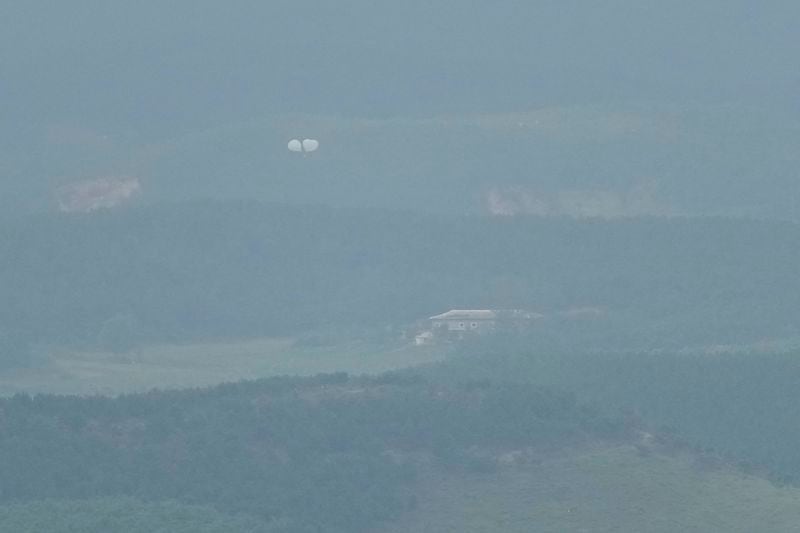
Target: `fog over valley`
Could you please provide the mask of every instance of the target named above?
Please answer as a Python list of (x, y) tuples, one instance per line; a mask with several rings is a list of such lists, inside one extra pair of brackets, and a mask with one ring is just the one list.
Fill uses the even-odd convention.
[(610, 1), (400, 2), (110, 2), (82, 1), (0, 3), (0, 533), (149, 532), (301, 533), (490, 532), (790, 532), (800, 520), (800, 455), (797, 451), (800, 365), (800, 63), (800, 4), (786, 0)]

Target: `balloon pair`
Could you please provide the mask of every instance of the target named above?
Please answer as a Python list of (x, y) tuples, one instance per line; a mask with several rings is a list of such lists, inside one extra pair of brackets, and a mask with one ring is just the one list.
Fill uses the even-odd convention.
[(308, 153), (313, 152), (319, 148), (319, 141), (312, 139), (305, 139), (301, 141), (297, 139), (292, 139), (288, 144), (288, 149), (293, 152), (299, 152)]

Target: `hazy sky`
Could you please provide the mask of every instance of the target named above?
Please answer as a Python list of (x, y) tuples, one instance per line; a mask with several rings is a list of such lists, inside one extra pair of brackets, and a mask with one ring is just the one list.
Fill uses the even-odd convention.
[[(362, 205), (416, 206), (432, 198), (434, 205), (455, 204), (438, 193), (421, 194), (419, 184), (438, 179), (440, 189), (462, 193), (461, 210), (480, 210), (482, 195), (499, 181), (548, 188), (623, 187), (619, 195), (655, 182), (661, 195), (657, 212), (786, 214), (797, 218), (796, 135), (799, 116), (800, 72), (798, 66), (800, 2), (723, 0), (508, 1), (491, 3), (468, 0), (385, 2), (362, 0), (286, 2), (196, 0), (168, 2), (1, 2), (0, 12), (0, 206), (40, 208), (51, 204), (52, 190), (64, 183), (117, 175), (141, 177), (146, 199), (239, 195), (267, 200)], [(560, 108), (544, 130), (510, 131), (507, 126), (532, 117), (510, 119), (500, 137), (489, 127), (418, 124), (404, 128), (393, 122), (368, 131), (353, 119), (414, 119), (445, 116), (458, 120), (486, 113), (518, 114)], [(324, 162), (310, 174), (285, 158), (286, 139), (303, 134), (286, 116), (327, 117), (329, 128), (311, 127), (324, 138)], [(627, 121), (646, 126), (621, 135), (618, 125)], [(606, 130), (600, 135), (579, 145), (575, 138)], [(316, 186), (295, 186), (306, 173)], [(390, 202), (370, 192), (385, 191)], [(434, 138), (437, 151), (426, 149)]]
[(179, 127), (229, 116), (292, 111), (375, 115), (424, 114), (486, 110), (513, 110), (557, 103), (636, 100), (745, 101), (792, 106), (800, 83), (797, 58), (800, 3), (793, 1), (756, 2), (735, 0), (673, 1), (510, 1), (491, 3), (463, 0), (376, 2), (362, 0), (287, 2), (197, 2), (4, 2), (0, 8), (0, 57), (4, 106), (16, 116), (47, 120), (81, 117), (108, 124), (156, 121)]

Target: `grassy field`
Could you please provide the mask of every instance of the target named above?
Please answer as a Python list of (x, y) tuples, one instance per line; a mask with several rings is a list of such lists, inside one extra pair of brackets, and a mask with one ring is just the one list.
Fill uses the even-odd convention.
[(45, 364), (32, 368), (11, 370), (0, 373), (0, 396), (8, 396), (19, 392), (67, 394), (101, 394), (108, 395), (146, 391), (155, 388), (182, 388), (208, 386), (220, 383), (280, 375), (309, 375), (342, 371), (355, 374), (370, 374), (432, 362), (440, 359), (443, 353), (434, 349), (409, 346), (384, 346), (371, 344), (355, 343), (326, 347), (299, 347), (290, 339), (258, 339), (226, 342), (177, 345), (155, 345), (144, 348), (140, 353), (124, 357), (105, 352), (50, 349), (45, 352)]
[(418, 508), (398, 523), (384, 529), (379, 533), (396, 533), (414, 531), (420, 533), (551, 532), (555, 533), (572, 532), (599, 533), (622, 532), (638, 533), (711, 532), (738, 533), (800, 531), (800, 490), (793, 488), (779, 488), (760, 478), (747, 476), (728, 468), (708, 469), (689, 457), (660, 455), (640, 456), (633, 446), (621, 446), (565, 455), (544, 460), (537, 464), (507, 466), (492, 474), (448, 474), (433, 469), (424, 476), (418, 496)]

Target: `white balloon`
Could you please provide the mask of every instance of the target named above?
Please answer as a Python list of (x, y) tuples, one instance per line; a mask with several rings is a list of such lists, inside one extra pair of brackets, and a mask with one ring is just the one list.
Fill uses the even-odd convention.
[(303, 149), (303, 144), (297, 139), (292, 139), (288, 144), (288, 149), (293, 152), (301, 152)]
[(302, 147), (305, 152), (313, 152), (319, 148), (319, 141), (312, 139), (304, 139), (302, 142)]

